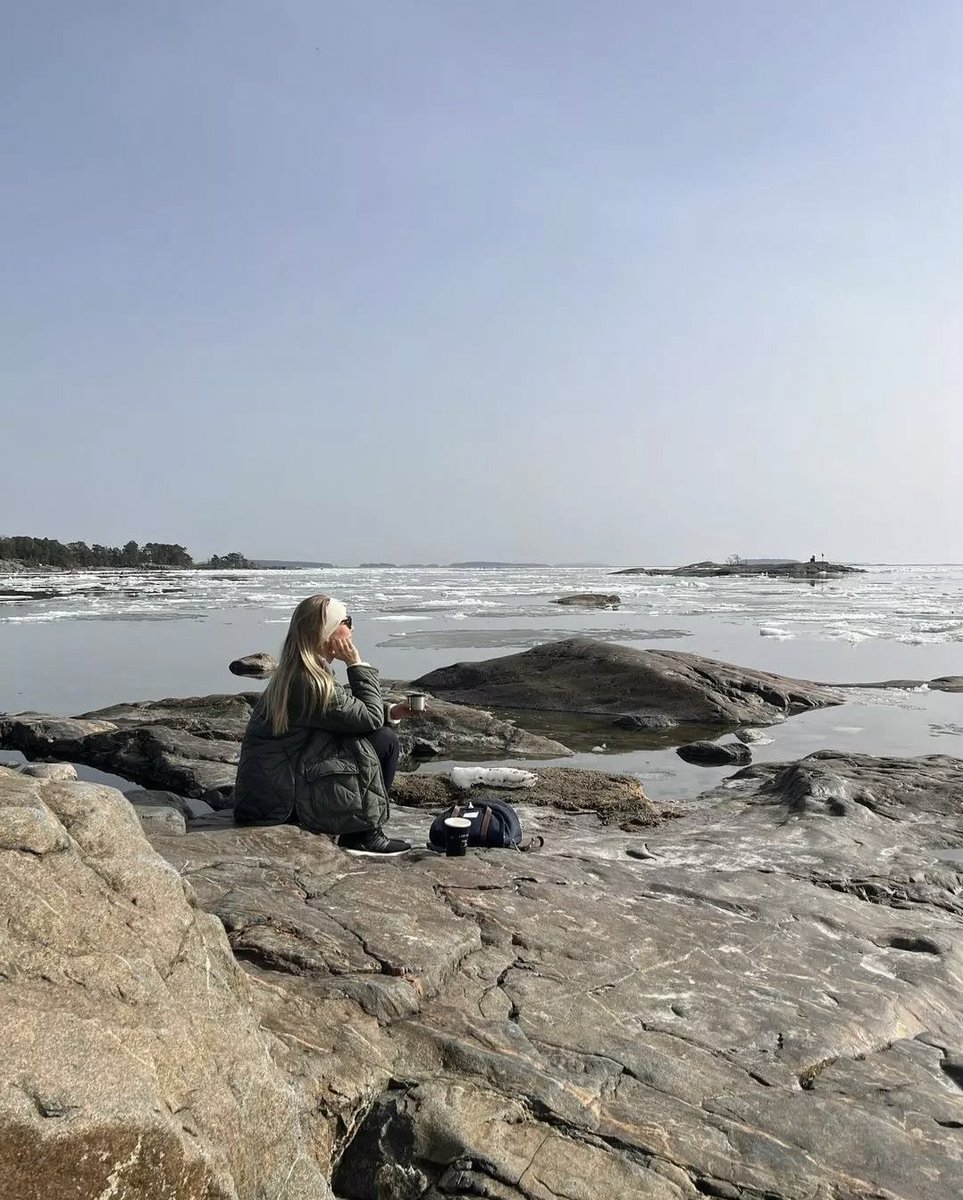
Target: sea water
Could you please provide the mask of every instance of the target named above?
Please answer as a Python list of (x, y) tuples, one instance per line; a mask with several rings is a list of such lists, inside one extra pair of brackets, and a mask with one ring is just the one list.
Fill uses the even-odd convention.
[[(409, 568), (222, 571), (102, 571), (86, 573), (27, 572), (0, 576), (0, 711), (33, 710), (72, 714), (124, 700), (194, 695), (262, 686), (228, 674), (227, 662), (255, 650), (278, 651), (291, 610), (306, 595), (321, 590), (342, 598), (354, 616), (356, 643), (387, 679), (410, 679), (444, 664), (513, 653), (550, 640), (582, 634), (629, 646), (685, 650), (745, 666), (837, 684), (963, 675), (963, 565), (891, 566), (873, 565), (860, 574), (809, 581), (762, 577), (693, 578), (611, 574), (612, 568)], [(795, 717), (772, 730), (773, 743), (753, 748), (756, 760), (785, 760), (821, 748), (896, 754), (944, 753), (963, 757), (963, 695), (904, 688), (853, 692), (844, 706)], [(670, 751), (607, 737), (604, 750), (579, 756), (576, 762), (638, 773), (654, 795), (708, 786), (726, 772), (687, 767)], [(579, 591), (618, 593), (623, 603), (613, 610), (580, 610), (552, 604), (559, 595)]]

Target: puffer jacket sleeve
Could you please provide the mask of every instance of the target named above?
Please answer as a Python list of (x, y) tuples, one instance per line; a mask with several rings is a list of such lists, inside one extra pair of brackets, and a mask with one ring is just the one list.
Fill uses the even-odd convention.
[(327, 711), (312, 716), (303, 723), (332, 733), (361, 735), (373, 732), (383, 727), (385, 723), (385, 710), (377, 670), (369, 665), (355, 665), (348, 668), (348, 680), (350, 692), (338, 685), (332, 704)]

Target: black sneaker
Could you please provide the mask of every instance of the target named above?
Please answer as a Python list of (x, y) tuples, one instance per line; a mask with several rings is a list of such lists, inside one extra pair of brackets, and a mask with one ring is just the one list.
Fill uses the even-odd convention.
[(350, 854), (379, 857), (402, 855), (411, 850), (410, 842), (386, 837), (381, 827), (376, 829), (341, 835), (338, 840), (338, 846)]

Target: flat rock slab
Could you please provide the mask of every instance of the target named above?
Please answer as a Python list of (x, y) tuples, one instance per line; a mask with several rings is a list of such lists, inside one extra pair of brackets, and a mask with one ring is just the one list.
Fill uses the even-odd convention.
[[(391, 1200), (458, 1195), (514, 1200), (725, 1197), (729, 1200), (928, 1200), (963, 1197), (963, 875), (935, 857), (941, 847), (963, 845), (962, 763), (948, 758), (889, 760), (822, 753), (795, 763), (752, 766), (710, 793), (680, 804), (678, 817), (640, 835), (630, 835), (587, 814), (526, 810), (548, 836), (540, 852), (476, 851), (459, 860), (421, 850), (389, 863), (351, 858), (326, 839), (289, 827), (201, 832), (154, 841), (208, 909), (219, 916), (248, 975), (278, 1065), (296, 1081), (339, 1196)], [(405, 809), (399, 823), (418, 822), (418, 813)]]
[(497, 708), (591, 714), (623, 714), (687, 725), (771, 724), (797, 712), (843, 702), (836, 691), (825, 686), (733, 666), (684, 652), (636, 649), (579, 637), (535, 647), (531, 650), (478, 662), (460, 663), (428, 673), (415, 682), (425, 689), (461, 703), (487, 705)]

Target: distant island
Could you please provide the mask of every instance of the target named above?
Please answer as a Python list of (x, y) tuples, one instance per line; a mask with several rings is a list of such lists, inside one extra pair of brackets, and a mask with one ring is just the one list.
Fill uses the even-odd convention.
[(825, 576), (834, 576), (864, 572), (859, 568), (812, 558), (808, 561), (763, 559), (759, 560), (748, 560), (735, 557), (723, 565), (709, 560), (675, 568), (633, 567), (609, 572), (613, 575), (637, 575), (695, 577), (760, 576), (814, 579)]
[(255, 569), (277, 570), (324, 569), (335, 569), (335, 564), (328, 562), (305, 561), (295, 560), (273, 560), (255, 559), (251, 564)]
[(452, 568), (547, 568), (550, 564), (531, 562), (512, 562), (479, 560), (475, 561), (454, 562), (448, 565)]
[(186, 569), (190, 568), (239, 569), (251, 568), (254, 564), (238, 552), (211, 556), (209, 561), (196, 563), (183, 545), (151, 542), (140, 545), (135, 541), (129, 541), (119, 548), (97, 544), (89, 545), (82, 541), (63, 543), (55, 539), (20, 536), (1, 536), (0, 541), (0, 569), (94, 570), (99, 569), (150, 568)]

